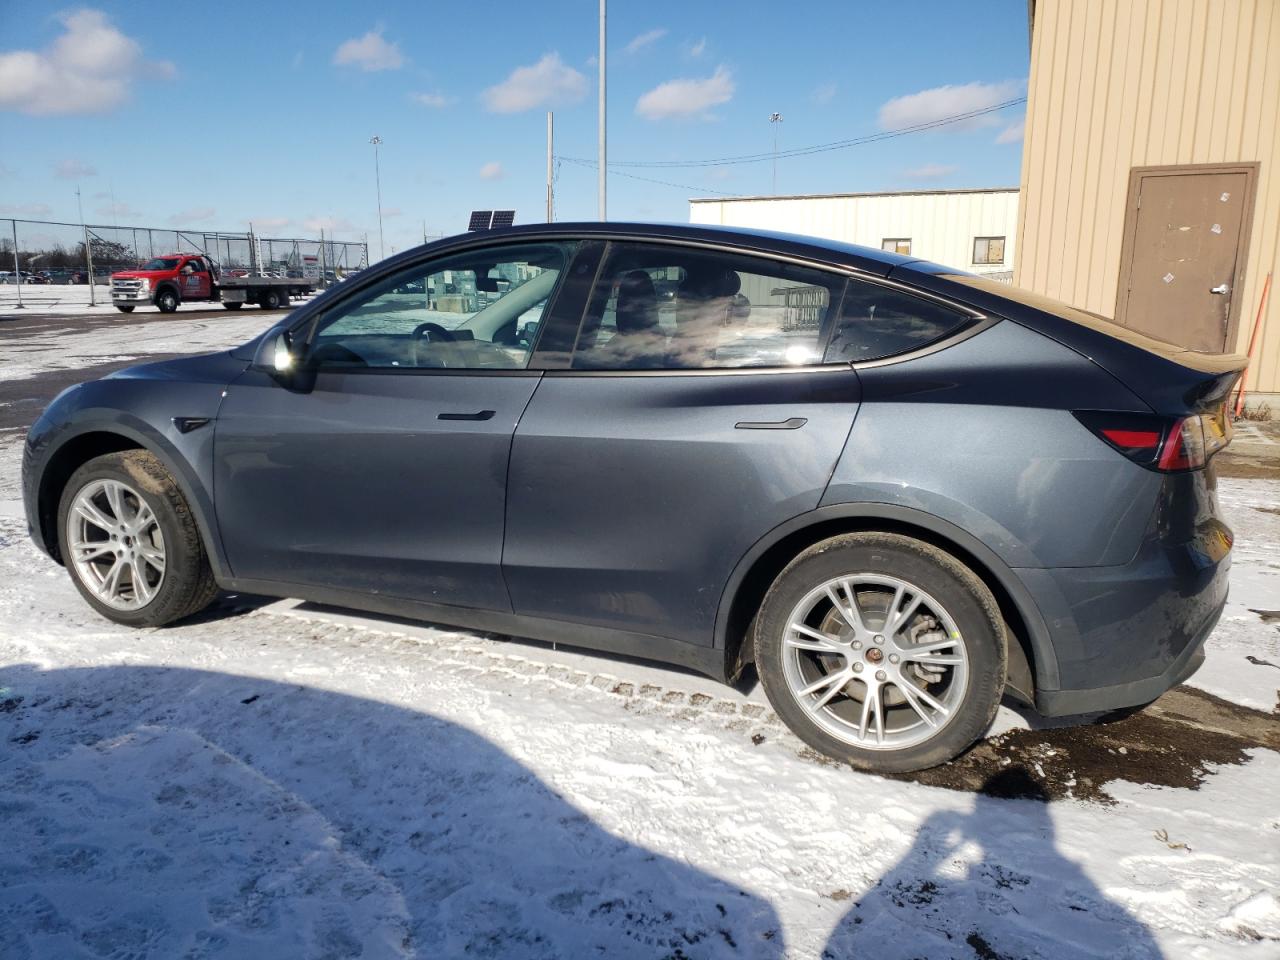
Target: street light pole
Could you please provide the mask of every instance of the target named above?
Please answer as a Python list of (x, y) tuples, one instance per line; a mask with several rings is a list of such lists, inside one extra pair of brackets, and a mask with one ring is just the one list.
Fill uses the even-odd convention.
[(554, 218), (553, 158), (554, 154), (554, 122), (553, 113), (548, 111), (546, 115), (547, 122), (546, 165), (546, 220), (549, 224)]
[(778, 140), (778, 126), (783, 120), (782, 114), (775, 112), (770, 115), (769, 120), (773, 128), (774, 134), (772, 172), (772, 194), (777, 195), (777, 184), (776, 180), (777, 168)]
[(380, 248), (380, 259), (385, 258), (385, 250), (380, 185), (380, 172), (379, 147), (383, 142), (380, 136), (375, 135), (369, 141), (375, 148), (375, 178), (376, 182)]
[(598, 194), (599, 220), (603, 221), (607, 220), (607, 152), (606, 117), (606, 0), (600, 0), (599, 11), (599, 41), (598, 64), (599, 71), (598, 116)]

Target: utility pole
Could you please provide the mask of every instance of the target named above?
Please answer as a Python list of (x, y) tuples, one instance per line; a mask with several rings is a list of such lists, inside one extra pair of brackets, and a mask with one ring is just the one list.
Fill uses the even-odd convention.
[(769, 120), (773, 128), (774, 133), (772, 171), (772, 194), (777, 195), (777, 183), (776, 179), (777, 169), (778, 147), (778, 126), (783, 120), (782, 114), (775, 112), (770, 115)]
[(383, 223), (380, 188), (380, 172), (379, 147), (383, 142), (380, 136), (375, 135), (369, 141), (375, 148), (375, 175), (377, 194), (377, 199), (380, 246), (380, 259), (385, 258), (385, 249), (383, 229)]
[(600, 0), (599, 11), (599, 41), (598, 64), (599, 71), (598, 114), (598, 219), (604, 222), (607, 218), (607, 151), (606, 116), (606, 0)]
[(554, 219), (553, 166), (554, 121), (552, 112), (548, 111), (546, 115), (547, 122), (546, 153), (546, 222), (551, 223)]

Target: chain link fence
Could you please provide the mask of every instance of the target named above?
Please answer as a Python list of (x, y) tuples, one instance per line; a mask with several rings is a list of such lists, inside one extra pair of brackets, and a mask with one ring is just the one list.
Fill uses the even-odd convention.
[(106, 284), (112, 272), (140, 267), (156, 256), (174, 252), (206, 254), (224, 270), (246, 270), (253, 273), (265, 272), (310, 279), (322, 287), (368, 265), (368, 248), (365, 242), (338, 241), (325, 238), (269, 238), (242, 233), (129, 226), (86, 225), (28, 220), (0, 219), (0, 283), (15, 283), (37, 274), (52, 283), (86, 283), (91, 275), (96, 284)]

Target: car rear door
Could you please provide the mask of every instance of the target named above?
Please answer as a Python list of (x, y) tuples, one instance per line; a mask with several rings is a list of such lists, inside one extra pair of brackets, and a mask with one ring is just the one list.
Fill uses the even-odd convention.
[(772, 260), (663, 244), (611, 243), (568, 357), (540, 348), (538, 359), (548, 368), (515, 432), (511, 458), (503, 568), (515, 612), (710, 645), (723, 586), (747, 550), (777, 524), (816, 508), (850, 431), (860, 401), (857, 376), (847, 363), (822, 366), (824, 342), (844, 287), (843, 277)]
[(477, 249), (399, 269), (352, 292), (294, 334), (308, 342), (307, 364), (287, 386), (265, 370), (251, 369), (230, 386), (216, 422), (215, 496), (219, 526), (233, 573), (237, 579), (317, 586), (498, 611), (511, 610), (500, 571), (508, 459), (513, 431), (541, 375), (527, 366), (532, 346), (526, 333), (549, 307), (574, 251), (569, 243), (523, 243)]

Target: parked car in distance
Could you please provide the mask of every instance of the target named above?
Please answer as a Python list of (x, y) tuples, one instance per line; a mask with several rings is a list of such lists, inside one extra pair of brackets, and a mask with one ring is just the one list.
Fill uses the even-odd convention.
[(828, 756), (872, 771), (911, 771), (950, 760), (985, 733), (1004, 695), (1056, 717), (1144, 705), (1194, 672), (1225, 602), (1232, 534), (1218, 513), (1212, 457), (1231, 439), (1225, 401), (1245, 358), (1193, 353), (1041, 297), (904, 255), (801, 237), (701, 227), (611, 223), (524, 226), (452, 238), (391, 257), (304, 305), (235, 351), (141, 365), (63, 392), (29, 431), (23, 464), (25, 510), (34, 541), (63, 565), (91, 607), (117, 623), (156, 627), (200, 611), (219, 589), (292, 597), (666, 661), (731, 682), (753, 664), (771, 704), (799, 737)]

